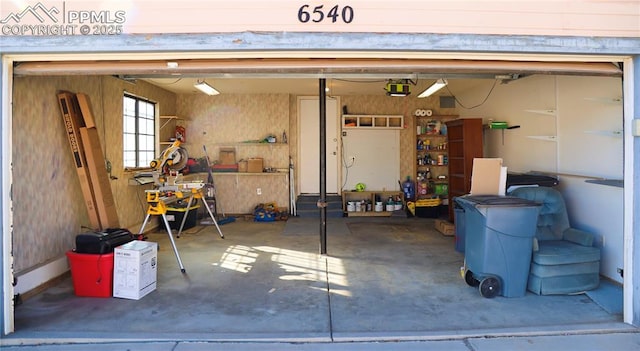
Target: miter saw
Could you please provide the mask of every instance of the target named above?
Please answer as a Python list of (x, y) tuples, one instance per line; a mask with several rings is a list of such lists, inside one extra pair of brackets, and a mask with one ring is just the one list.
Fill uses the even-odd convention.
[(167, 174), (171, 171), (180, 171), (186, 167), (188, 159), (188, 155), (186, 149), (182, 148), (180, 140), (175, 140), (170, 146), (163, 150), (158, 158), (151, 161), (150, 165), (155, 171), (159, 171), (163, 174)]
[(186, 167), (188, 160), (188, 154), (186, 149), (181, 146), (181, 140), (176, 140), (169, 146), (163, 150), (158, 158), (151, 161), (150, 166), (152, 169), (151, 175), (153, 178), (156, 186), (165, 186), (167, 182), (167, 177), (173, 176), (174, 177), (178, 175), (178, 172)]

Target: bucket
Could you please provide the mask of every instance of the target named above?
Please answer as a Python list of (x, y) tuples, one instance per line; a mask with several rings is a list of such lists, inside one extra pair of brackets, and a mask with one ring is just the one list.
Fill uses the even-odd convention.
[(111, 297), (113, 288), (114, 253), (104, 254), (89, 254), (77, 253), (73, 251), (67, 251), (66, 255), (69, 261), (75, 295), (85, 297)]
[(361, 212), (362, 210), (362, 206), (361, 202), (356, 202), (355, 205), (355, 211), (357, 212)]
[(347, 207), (347, 211), (350, 212), (355, 212), (356, 208), (355, 210), (355, 202), (351, 201), (349, 203), (348, 201)]
[(387, 203), (389, 204), (386, 204), (386, 210), (387, 212), (391, 212), (394, 211), (395, 204), (391, 203)]
[(383, 203), (381, 202), (376, 202), (375, 207), (375, 212), (382, 212), (383, 210)]

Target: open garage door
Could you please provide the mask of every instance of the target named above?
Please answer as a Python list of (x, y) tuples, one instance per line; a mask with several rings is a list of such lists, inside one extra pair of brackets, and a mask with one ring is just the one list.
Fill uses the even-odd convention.
[[(424, 78), (437, 76), (494, 77), (498, 75), (523, 76), (536, 74), (557, 75), (582, 75), (616, 77), (622, 77), (622, 71), (618, 65), (610, 62), (522, 61), (476, 60), (393, 59), (344, 58), (338, 59), (262, 59), (252, 58), (248, 59), (156, 60), (131, 60), (127, 61), (111, 60), (86, 61), (80, 58), (66, 59), (61, 56), (59, 61), (23, 61), (15, 64), (14, 74), (20, 76), (112, 75), (125, 78), (134, 77), (156, 79), (170, 79), (176, 75), (191, 78), (206, 76), (216, 77), (220, 76), (246, 78), (294, 77), (298, 78), (339, 77), (375, 76), (379, 77), (393, 75)], [(4, 247), (6, 257), (10, 257), (10, 248)]]

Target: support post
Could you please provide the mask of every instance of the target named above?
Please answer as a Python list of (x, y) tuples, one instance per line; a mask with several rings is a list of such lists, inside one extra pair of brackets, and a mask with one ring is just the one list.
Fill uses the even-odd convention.
[(326, 79), (322, 78), (319, 81), (319, 112), (320, 126), (319, 130), (320, 152), (320, 197), (318, 202), (320, 213), (320, 254), (327, 254), (326, 219), (326, 138)]

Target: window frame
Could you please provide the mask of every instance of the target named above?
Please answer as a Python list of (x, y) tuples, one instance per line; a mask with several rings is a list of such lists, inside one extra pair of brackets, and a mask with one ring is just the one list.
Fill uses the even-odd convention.
[[(123, 152), (123, 165), (124, 169), (149, 168), (151, 160), (155, 159), (156, 152), (158, 148), (157, 144), (158, 136), (158, 103), (150, 99), (126, 92), (124, 92), (123, 97), (122, 120), (123, 126), (122, 130)], [(134, 106), (132, 113), (128, 109), (128, 104), (127, 99), (133, 100)], [(128, 119), (135, 119), (131, 125), (128, 123)], [(133, 142), (127, 140), (127, 136), (133, 137)], [(149, 105), (153, 109), (149, 114)], [(140, 123), (145, 120), (147, 123)], [(132, 160), (131, 155), (134, 156)]]

